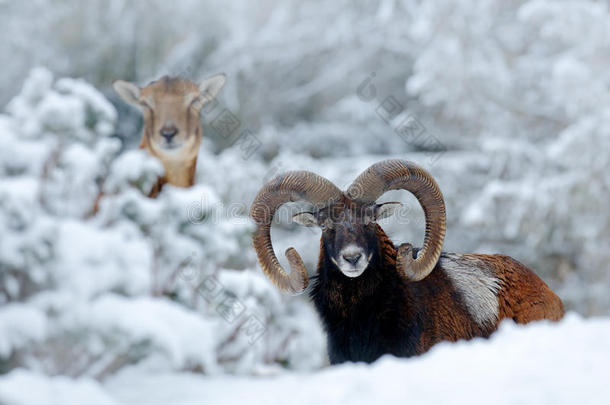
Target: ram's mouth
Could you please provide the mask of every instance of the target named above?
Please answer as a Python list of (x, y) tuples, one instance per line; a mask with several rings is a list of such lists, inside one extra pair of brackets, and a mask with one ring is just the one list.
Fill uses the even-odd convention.
[[(373, 253), (366, 255), (363, 249), (354, 245), (350, 245), (342, 250), (336, 258), (332, 257), (331, 260), (340, 271), (346, 276), (350, 278), (354, 278), (360, 276), (365, 271), (369, 264)], [(355, 255), (359, 258), (357, 260), (349, 259)]]
[(182, 146), (182, 144), (173, 142), (169, 143), (167, 142), (165, 142), (160, 145), (161, 147), (164, 151), (174, 151), (180, 149)]
[(344, 274), (347, 275), (351, 275), (355, 277), (356, 276), (360, 275), (363, 271), (364, 270), (354, 269), (341, 269)]
[(354, 278), (358, 277), (363, 274), (366, 269), (367, 268), (359, 269), (349, 269), (351, 270), (344, 269), (340, 267), (340, 271), (341, 271), (343, 275), (347, 276), (349, 278)]

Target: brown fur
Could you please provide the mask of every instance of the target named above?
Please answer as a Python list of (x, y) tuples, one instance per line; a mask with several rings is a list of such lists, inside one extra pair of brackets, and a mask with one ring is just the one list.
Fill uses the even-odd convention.
[[(562, 319), (565, 313), (561, 299), (554, 293), (546, 283), (531, 270), (516, 260), (508, 256), (497, 254), (493, 255), (479, 254), (463, 254), (462, 256), (483, 261), (500, 281), (501, 287), (498, 294), (499, 318), (493, 329), (503, 320), (507, 318), (523, 324), (538, 320), (547, 319), (555, 321)], [(386, 261), (393, 266), (396, 260), (396, 247), (379, 226), (377, 235)], [(431, 274), (425, 279), (437, 286), (442, 286), (448, 290), (454, 289), (442, 270), (440, 260)], [(450, 294), (442, 294), (443, 298), (450, 300), (455, 300)], [(434, 291), (430, 290), (430, 294), (425, 297), (437, 295)], [(449, 316), (452, 312), (444, 310), (444, 315)]]
[(149, 196), (154, 197), (158, 195), (164, 184), (168, 183), (180, 187), (189, 187), (194, 184), (197, 158), (202, 138), (202, 129), (199, 115), (202, 107), (214, 99), (225, 83), (226, 78), (224, 74), (218, 74), (203, 80), (198, 84), (188, 80), (165, 76), (141, 89), (135, 84), (119, 80), (112, 85), (124, 101), (139, 108), (143, 112), (144, 122), (143, 133), (139, 148), (144, 149), (161, 161), (165, 170), (165, 175), (158, 179)]
[[(424, 280), (414, 283), (405, 282), (404, 287), (409, 290), (409, 307), (416, 307), (415, 302), (422, 303), (426, 313), (421, 314), (423, 325), (423, 332), (417, 348), (418, 354), (426, 352), (434, 345), (442, 341), (457, 341), (461, 339), (470, 339), (474, 337), (487, 337), (497, 328), (497, 324), (483, 327), (474, 322), (462, 302), (453, 285), (441, 267), (439, 262), (436, 267)], [(396, 247), (379, 226), (378, 235), (385, 260), (394, 268), (396, 260)], [(410, 316), (417, 317), (417, 313)]]
[(495, 271), (496, 277), (501, 280), (501, 289), (498, 295), (499, 309), (499, 319), (509, 318), (520, 324), (543, 319), (559, 320), (564, 316), (564, 310), (562, 301), (548, 286), (544, 281), (524, 265), (508, 256), (500, 255), (474, 255), (487, 264)]
[[(333, 364), (348, 360), (372, 361), (382, 352), (404, 357), (422, 354), (439, 342), (490, 336), (495, 331), (502, 320), (508, 318), (521, 324), (542, 319), (559, 320), (564, 315), (561, 301), (539, 277), (520, 263), (506, 256), (473, 254), (457, 255), (467, 263), (472, 262), (474, 266), (485, 266), (499, 282), (500, 288), (496, 296), (498, 300), (498, 318), (482, 324), (474, 319), (459, 291), (447, 275), (448, 269), (444, 269), (440, 260), (429, 276), (418, 282), (410, 282), (396, 270), (396, 247), (377, 224), (375, 232), (378, 243), (378, 256), (381, 260), (375, 261), (359, 278), (350, 280), (334, 275), (339, 271), (331, 267), (322, 239), (318, 269), (318, 279), (312, 295), (329, 335), (329, 355)], [(368, 338), (367, 333), (376, 335), (375, 345)], [(367, 323), (370, 316), (374, 318), (374, 323)], [(353, 343), (362, 340), (362, 345)], [(356, 335), (350, 335), (350, 329)]]
[[(199, 116), (199, 109), (191, 105), (185, 105), (185, 99), (189, 97), (198, 97), (199, 89), (195, 83), (177, 78), (170, 78), (166, 76), (141, 89), (141, 97), (151, 108), (144, 108), (144, 129), (140, 147), (146, 150), (152, 155), (160, 159), (165, 169), (165, 175), (159, 179), (150, 194), (151, 197), (156, 197), (166, 183), (181, 187), (191, 187), (194, 183), (197, 158), (202, 136), (202, 131)], [(159, 134), (161, 128), (167, 120), (171, 120), (179, 129), (178, 136), (186, 145), (177, 153), (167, 153), (156, 145), (162, 140)]]

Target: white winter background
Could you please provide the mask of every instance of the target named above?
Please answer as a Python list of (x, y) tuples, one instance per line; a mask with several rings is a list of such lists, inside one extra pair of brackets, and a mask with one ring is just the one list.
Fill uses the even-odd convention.
[[(0, 110), (0, 404), (127, 404), (340, 403), (608, 403), (610, 342), (610, 10), (607, 1), (565, 1), (525, 0), (245, 1), (0, 0)], [(439, 345), (426, 355), (411, 359), (382, 358), (374, 364), (327, 365), (324, 334), (307, 296), (283, 296), (263, 277), (250, 244), (249, 204), (264, 182), (287, 169), (310, 169), (345, 187), (368, 165), (391, 156), (416, 161), (435, 175), (446, 199), (448, 223), (445, 251), (508, 254), (534, 269), (562, 298), (569, 315), (561, 323), (517, 326), (507, 321), (491, 339)], [(229, 77), (216, 105), (203, 109), (204, 139), (198, 161), (196, 186), (185, 190), (167, 186), (156, 200), (145, 196), (163, 167), (137, 148), (142, 124), (139, 112), (123, 103), (110, 89), (113, 79), (126, 79), (144, 85), (166, 73), (196, 80), (220, 71)], [(421, 244), (424, 216), (412, 197), (399, 193), (386, 197), (406, 202), (404, 214), (381, 223), (394, 241)], [(277, 253), (295, 245), (313, 273), (317, 259), (319, 231), (298, 229), (285, 220), (272, 233)], [(99, 192), (104, 194), (96, 214), (93, 209)], [(220, 116), (232, 118), (232, 125), (220, 125)]]

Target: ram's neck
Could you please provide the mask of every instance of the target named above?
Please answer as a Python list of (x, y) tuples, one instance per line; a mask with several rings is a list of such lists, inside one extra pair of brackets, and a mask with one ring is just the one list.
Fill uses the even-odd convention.
[(379, 227), (378, 234), (378, 248), (365, 272), (357, 278), (347, 278), (332, 264), (322, 246), (317, 279), (311, 291), (311, 296), (327, 333), (329, 358), (332, 365), (346, 361), (359, 361), (372, 362), (382, 355), (389, 353), (399, 356), (410, 356), (416, 354), (421, 330), (421, 319), (416, 315), (420, 305), (414, 305), (413, 295), (404, 279), (400, 277), (395, 268), (396, 248)]
[[(160, 193), (163, 186), (168, 183), (178, 187), (190, 187), (194, 185), (195, 179), (197, 160), (197, 153), (190, 157), (165, 156), (155, 151), (151, 146), (147, 136), (145, 127), (139, 148), (147, 151), (150, 155), (154, 156), (160, 160), (164, 168), (165, 174), (159, 178), (148, 196), (154, 198)], [(200, 141), (194, 144), (192, 148), (195, 151), (199, 149)], [(199, 128), (197, 133), (201, 132)]]
[(378, 251), (379, 261), (381, 265), (385, 268), (391, 269), (393, 273), (395, 273), (396, 259), (397, 252), (395, 247), (393, 243), (385, 233), (382, 228), (378, 224), (377, 226), (376, 232), (378, 243)]
[(167, 183), (180, 187), (189, 187), (194, 185), (196, 168), (197, 157), (190, 160), (184, 161), (164, 160), (162, 157), (162, 162), (165, 169), (165, 178)]

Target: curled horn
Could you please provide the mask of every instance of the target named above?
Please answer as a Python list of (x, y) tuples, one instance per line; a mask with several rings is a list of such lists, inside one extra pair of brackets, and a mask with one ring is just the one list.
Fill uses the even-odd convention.
[(316, 174), (306, 171), (292, 171), (277, 177), (266, 184), (259, 192), (255, 198), (250, 211), (250, 215), (257, 225), (253, 238), (253, 245), (257, 254), (259, 262), (265, 274), (282, 292), (301, 293), (308, 286), (308, 276), (306, 268), (300, 256), (294, 248), (287, 249), (285, 253), (291, 269), (290, 275), (286, 273), (282, 268), (274, 252), (270, 235), (271, 224), (276, 210), (286, 202), (303, 200), (311, 203), (318, 209), (328, 205), (340, 199), (342, 195), (341, 191), (330, 181)]
[(413, 257), (412, 245), (406, 243), (398, 246), (396, 264), (399, 271), (411, 281), (418, 281), (428, 276), (435, 266), (440, 256), (446, 229), (446, 217), (443, 196), (437, 184), (431, 175), (425, 170), (412, 162), (396, 159), (383, 161), (375, 164), (367, 169), (352, 183), (347, 192), (348, 197), (365, 202), (375, 202), (381, 195), (390, 190), (402, 189), (411, 192), (417, 199), (424, 210), (426, 225), (423, 247), (416, 260)]

